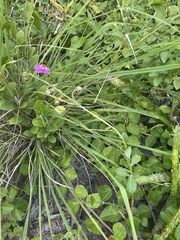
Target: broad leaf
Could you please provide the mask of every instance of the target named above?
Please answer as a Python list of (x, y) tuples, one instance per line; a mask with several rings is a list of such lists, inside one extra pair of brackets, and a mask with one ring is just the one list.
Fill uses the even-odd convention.
[(8, 202), (4, 202), (2, 205), (2, 211), (4, 215), (11, 213), (14, 209), (14, 205), (13, 204)]
[(71, 168), (69, 168), (65, 170), (65, 174), (68, 179), (71, 180), (75, 180), (77, 178), (77, 174), (75, 170)]
[(68, 202), (69, 207), (70, 207), (74, 214), (77, 214), (80, 208), (80, 205), (79, 200), (75, 199), (70, 199)]
[(131, 161), (131, 166), (136, 165), (139, 161), (140, 163), (141, 157), (140, 155), (139, 155), (133, 155)]
[(94, 193), (92, 194), (91, 194), (87, 196), (86, 201), (87, 207), (92, 208), (98, 208), (100, 206), (102, 201), (100, 196), (99, 193)]
[(101, 212), (100, 217), (103, 221), (116, 222), (118, 221), (120, 217), (119, 208), (118, 206), (114, 205), (110, 205), (108, 206)]
[(106, 201), (109, 200), (109, 199), (112, 195), (112, 190), (109, 186), (105, 185), (102, 185), (98, 187), (98, 193), (99, 193), (102, 200), (102, 201)]
[(121, 222), (116, 222), (118, 223), (113, 224), (114, 240), (124, 240), (126, 237), (126, 229), (123, 224), (119, 223)]
[(98, 228), (97, 228), (98, 226), (101, 230), (101, 227), (97, 220), (93, 218), (93, 220), (91, 219), (87, 219), (85, 222), (87, 228), (89, 232), (91, 232), (95, 234), (100, 235), (100, 232)]
[(77, 185), (75, 188), (75, 193), (78, 198), (83, 198), (87, 197), (88, 193), (88, 192), (84, 186), (82, 185)]
[(6, 110), (4, 111), (8, 110), (6, 111), (13, 110), (16, 108), (15, 104), (10, 101), (6, 100), (0, 100), (0, 110)]
[(44, 102), (40, 100), (37, 100), (34, 105), (34, 111), (35, 111), (37, 116), (39, 116), (44, 115), (42, 116), (47, 117), (49, 110), (49, 106), (44, 104)]
[(17, 115), (19, 116), (15, 116), (13, 117), (9, 120), (9, 124), (12, 125), (18, 124), (24, 121), (26, 119), (24, 117)]

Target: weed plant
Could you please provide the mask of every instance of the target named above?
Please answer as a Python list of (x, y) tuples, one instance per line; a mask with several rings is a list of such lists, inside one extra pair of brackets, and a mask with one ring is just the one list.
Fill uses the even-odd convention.
[[(180, 240), (180, 196), (179, 192), (180, 182), (179, 152), (180, 134), (179, 126), (180, 120), (180, 104), (179, 100), (180, 88), (179, 68), (180, 64), (180, 42), (179, 38), (180, 6), (177, 1), (154, 0), (150, 1), (135, 0), (111, 1), (86, 0), (67, 2), (63, 1), (21, 0), (12, 1), (2, 0), (0, 4), (0, 113), (0, 199), (1, 203), (0, 216), (1, 221), (0, 234), (2, 239), (104, 239), (110, 240), (137, 239), (161, 239)], [(35, 65), (42, 69), (42, 64), (51, 70), (47, 74), (39, 73)], [(54, 220), (60, 221), (58, 231), (54, 226)], [(83, 170), (89, 182), (82, 180)], [(38, 203), (34, 213), (34, 202)]]

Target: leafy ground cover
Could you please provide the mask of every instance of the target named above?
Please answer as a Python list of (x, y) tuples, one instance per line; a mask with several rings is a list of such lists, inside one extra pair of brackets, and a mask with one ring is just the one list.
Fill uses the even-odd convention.
[(0, 216), (1, 220), (0, 233), (2, 239), (97, 239), (120, 240), (127, 239), (180, 240), (180, 169), (179, 165), (180, 119), (180, 104), (179, 100), (180, 86), (179, 70), (180, 64), (180, 49), (179, 30), (180, 18), (178, 1), (153, 0), (149, 1), (93, 1), (87, 0), (67, 2), (63, 1), (35, 1), (19, 0), (13, 1), (3, 0), (0, 5), (0, 66), (1, 70), (0, 95), (0, 157), (0, 197), (1, 205)]

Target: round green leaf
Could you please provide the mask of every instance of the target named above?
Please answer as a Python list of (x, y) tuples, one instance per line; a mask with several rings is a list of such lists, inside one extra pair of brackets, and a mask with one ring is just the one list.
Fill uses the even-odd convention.
[(65, 170), (65, 174), (68, 179), (71, 180), (75, 180), (77, 178), (77, 174), (75, 170), (71, 168), (69, 168)]
[(129, 125), (127, 127), (128, 132), (132, 134), (133, 135), (139, 135), (139, 128), (138, 124), (134, 123), (129, 123)]
[(15, 208), (12, 214), (12, 215), (16, 221), (22, 221), (24, 214), (24, 212), (22, 210), (18, 209)]
[(24, 30), (19, 30), (16, 35), (16, 39), (18, 44), (22, 44), (25, 39), (24, 40), (25, 35), (23, 31)]
[(87, 197), (88, 193), (88, 192), (84, 186), (82, 185), (77, 185), (75, 188), (75, 192), (77, 197), (79, 198), (83, 198)]
[(150, 207), (144, 204), (140, 204), (137, 209), (138, 211), (138, 217), (141, 218), (145, 217), (148, 218), (151, 216), (151, 212), (149, 208)]
[(15, 198), (17, 195), (19, 191), (18, 188), (12, 187), (11, 187), (8, 192), (8, 196), (11, 200)]
[(29, 131), (33, 134), (37, 134), (39, 129), (39, 127), (37, 126), (32, 126), (30, 130)]
[(23, 134), (27, 137), (32, 137), (34, 134), (30, 132), (32, 131), (28, 130), (26, 132), (25, 130)]
[(81, 39), (77, 36), (73, 36), (71, 39), (71, 46), (73, 49), (77, 49), (81, 47), (83, 45), (83, 41), (81, 41)]
[(53, 109), (57, 110), (55, 111), (62, 115), (65, 113), (66, 109), (64, 106), (57, 106)]
[(162, 105), (158, 108), (164, 113), (170, 113), (172, 111), (171, 108), (165, 105)]
[(61, 156), (60, 160), (60, 164), (59, 162), (60, 167), (67, 168), (70, 166), (72, 159), (71, 155), (65, 154), (65, 153)]
[(48, 141), (48, 142), (52, 143), (56, 143), (56, 137), (54, 135), (50, 135), (47, 137)]
[(131, 145), (135, 145), (133, 144), (138, 145), (140, 144), (139, 137), (134, 135), (130, 135), (132, 136), (129, 136), (127, 140), (127, 144)]
[(141, 225), (144, 227), (148, 227), (148, 219), (145, 217), (144, 216), (141, 220)]
[(25, 213), (27, 209), (28, 205), (28, 201), (24, 200), (26, 199), (20, 198), (15, 198), (13, 203), (14, 203), (15, 208), (20, 210)]
[(100, 217), (103, 221), (116, 222), (118, 221), (120, 217), (119, 208), (118, 206), (114, 205), (110, 205), (108, 206), (101, 212)]
[(104, 201), (110, 200), (109, 199), (112, 195), (112, 189), (108, 186), (106, 185), (102, 185), (98, 187), (98, 192), (103, 202)]
[(158, 190), (153, 190), (149, 191), (148, 196), (148, 198), (153, 206), (157, 206), (159, 202), (162, 197), (162, 192), (157, 189)]
[(98, 139), (94, 139), (92, 142), (92, 145), (98, 149), (99, 151), (103, 151), (104, 147), (104, 144), (102, 140)]
[(101, 198), (99, 194), (100, 193), (96, 193), (88, 195), (86, 199), (86, 203), (89, 208), (98, 208), (101, 204)]
[(58, 193), (60, 190), (60, 194), (64, 197), (65, 197), (68, 191), (67, 188), (63, 187), (64, 186), (59, 186), (58, 189)]
[(114, 240), (124, 240), (126, 237), (126, 230), (124, 226), (120, 222), (116, 222), (118, 223), (113, 224)]
[(145, 141), (145, 145), (148, 147), (151, 147), (156, 144), (157, 140), (157, 137), (153, 135), (151, 135), (147, 137)]
[[(22, 227), (16, 226), (18, 227), (14, 227), (13, 232), (15, 235), (16, 236), (22, 236), (23, 234), (24, 228)], [(10, 236), (9, 235), (9, 237), (10, 237)]]
[(155, 87), (159, 86), (162, 81), (162, 78), (158, 76), (156, 77), (154, 77), (153, 82), (154, 86), (157, 86)]
[(113, 147), (111, 146), (107, 147), (106, 146), (103, 150), (103, 154), (104, 156), (108, 156), (111, 152), (113, 149)]
[(129, 117), (130, 122), (137, 123), (138, 123), (140, 118), (140, 114), (131, 112), (128, 114), (128, 119)]
[(41, 128), (38, 132), (37, 134), (37, 138), (45, 138), (49, 135), (48, 134), (45, 128)]
[(53, 132), (57, 131), (57, 125), (55, 123), (49, 122), (48, 130), (49, 132)]
[(14, 205), (8, 202), (4, 202), (2, 205), (2, 211), (4, 215), (11, 213), (14, 209)]
[(25, 108), (27, 106), (27, 102), (22, 102), (20, 106), (21, 109)]
[(49, 110), (49, 106), (45, 105), (43, 101), (39, 100), (37, 100), (34, 105), (34, 111), (35, 111), (37, 116), (38, 116), (42, 115), (47, 116)]
[(70, 199), (68, 202), (68, 204), (74, 214), (77, 214), (80, 208), (80, 204), (78, 200), (76, 199)]
[(0, 197), (3, 198), (1, 197), (6, 197), (8, 193), (8, 189), (4, 188), (6, 187), (1, 187), (0, 185)]
[(34, 126), (39, 127), (43, 127), (44, 125), (43, 121), (40, 119), (35, 118), (35, 119), (32, 120), (33, 127)]
[(141, 160), (141, 156), (139, 155), (136, 155), (132, 156), (131, 162), (131, 166), (135, 165)]

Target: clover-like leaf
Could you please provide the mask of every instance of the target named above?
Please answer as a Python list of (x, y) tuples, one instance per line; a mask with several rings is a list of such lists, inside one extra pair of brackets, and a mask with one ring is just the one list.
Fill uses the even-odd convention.
[(110, 222), (117, 222), (120, 218), (119, 207), (115, 205), (112, 205), (112, 204), (108, 206), (101, 212), (100, 217), (102, 220)]
[(98, 208), (101, 204), (102, 201), (100, 196), (99, 193), (92, 193), (94, 194), (89, 194), (86, 199), (86, 203), (89, 208)]

